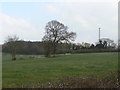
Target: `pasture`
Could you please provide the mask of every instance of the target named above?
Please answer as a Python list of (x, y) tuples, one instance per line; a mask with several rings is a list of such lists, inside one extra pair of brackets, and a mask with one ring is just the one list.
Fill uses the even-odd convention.
[(117, 72), (118, 66), (118, 53), (91, 53), (79, 54), (63, 55), (59, 55), (53, 58), (40, 58), (42, 59), (34, 58), (30, 58), (30, 56), (35, 56), (33, 55), (17, 55), (17, 60), (12, 62), (10, 54), (3, 54), (2, 69), (2, 80), (3, 88), (12, 87), (18, 87), (16, 88), (22, 87), (22, 85), (26, 86), (27, 87), (31, 87), (35, 85), (36, 83), (40, 82), (44, 83), (51, 82), (55, 82), (63, 78), (68, 77), (80, 77), (84, 78), (89, 77), (94, 77), (101, 78), (106, 76), (110, 74), (109, 73), (113, 72)]

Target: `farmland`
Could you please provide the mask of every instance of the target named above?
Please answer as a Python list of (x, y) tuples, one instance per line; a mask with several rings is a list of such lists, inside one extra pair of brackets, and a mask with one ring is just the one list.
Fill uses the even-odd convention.
[(25, 88), (26, 87), (31, 87), (35, 85), (36, 83), (40, 82), (44, 83), (51, 82), (55, 82), (66, 77), (82, 77), (80, 78), (94, 77), (101, 78), (107, 76), (112, 72), (116, 72), (118, 68), (118, 53), (90, 53), (80, 54), (62, 55), (57, 55), (56, 57), (46, 58), (39, 58), (41, 59), (35, 58), (30, 58), (31, 56), (35, 56), (33, 55), (17, 55), (17, 60), (12, 62), (10, 54), (3, 53), (2, 70), (3, 88), (12, 87), (22, 87), (23, 84)]

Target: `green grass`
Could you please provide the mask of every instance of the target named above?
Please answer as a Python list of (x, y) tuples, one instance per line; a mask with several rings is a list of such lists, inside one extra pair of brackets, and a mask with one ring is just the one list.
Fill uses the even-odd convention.
[[(103, 77), (107, 75), (111, 72), (117, 71), (118, 67), (118, 54), (116, 53), (89, 53), (85, 54), (81, 54), (65, 55), (61, 55), (54, 58), (35, 59), (32, 59), (28, 57), (31, 55), (17, 55), (18, 60), (14, 61), (11, 60), (11, 56), (8, 54), (3, 54), (3, 63), (2, 61), (3, 69), (2, 77), (3, 81), (3, 87), (20, 87), (21, 84), (24, 84), (29, 85), (34, 84), (38, 82), (44, 82), (42, 83), (53, 81), (51, 82), (56, 81), (64, 77), (94, 77), (92, 76), (99, 77)], [(24, 58), (22, 59), (24, 60), (19, 60), (20, 57)]]

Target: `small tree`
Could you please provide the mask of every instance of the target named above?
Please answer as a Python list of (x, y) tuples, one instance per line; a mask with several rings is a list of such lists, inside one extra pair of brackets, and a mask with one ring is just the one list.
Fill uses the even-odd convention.
[(44, 44), (43, 48), (44, 46), (44, 52), (46, 57), (50, 57), (51, 52), (52, 50), (51, 46), (51, 42), (49, 41), (43, 41), (43, 46)]
[[(68, 31), (68, 27), (61, 23), (55, 20), (48, 22), (46, 26), (45, 27), (45, 31), (46, 29), (45, 34), (45, 35), (42, 40), (44, 41), (42, 42), (50, 42), (48, 44), (51, 49), (52, 47), (52, 51), (54, 55), (55, 56), (57, 48), (58, 43), (62, 42), (67, 41), (67, 42), (74, 41), (75, 37), (76, 37), (76, 33), (72, 32), (68, 32), (67, 29)], [(46, 48), (44, 49), (49, 49), (47, 48)]]
[(5, 46), (6, 44), (8, 48), (11, 53), (12, 57), (12, 60), (16, 60), (16, 54), (17, 46), (17, 42), (19, 39), (20, 38), (15, 35), (12, 36), (8, 36), (5, 42)]
[(111, 48), (115, 46), (114, 40), (112, 40), (108, 38), (102, 38), (101, 40), (103, 43), (105, 48)]

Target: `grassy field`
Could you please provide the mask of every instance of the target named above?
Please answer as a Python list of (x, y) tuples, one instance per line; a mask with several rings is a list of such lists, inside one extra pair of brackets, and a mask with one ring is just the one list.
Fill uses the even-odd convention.
[[(2, 77), (3, 81), (3, 87), (22, 87), (23, 84), (27, 86), (28, 87), (32, 87), (30, 86), (39, 82), (45, 83), (48, 82), (52, 82), (56, 81), (65, 77), (80, 77), (84, 78), (89, 77), (97, 77), (99, 78), (107, 76), (111, 72), (116, 72), (118, 68), (118, 54), (116, 53), (85, 53), (87, 54), (82, 54), (64, 55), (60, 55), (54, 58), (50, 58), (34, 59), (29, 57), (32, 55), (17, 55), (18, 60), (12, 62), (11, 57), (9, 54), (3, 54), (3, 63), (2, 61), (3, 69)], [(22, 58), (22, 60), (20, 60), (18, 59)]]

